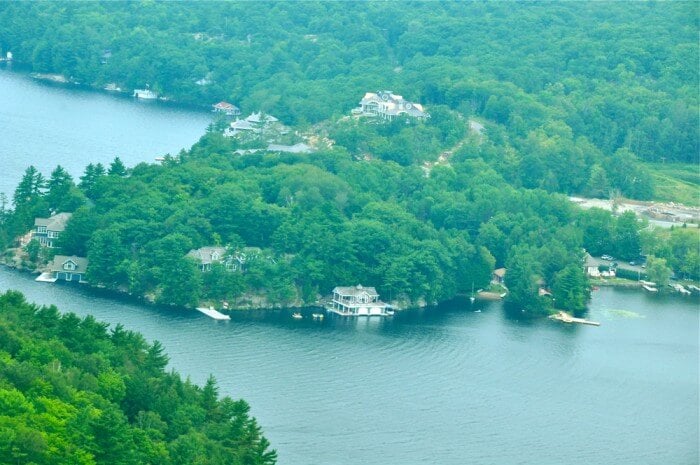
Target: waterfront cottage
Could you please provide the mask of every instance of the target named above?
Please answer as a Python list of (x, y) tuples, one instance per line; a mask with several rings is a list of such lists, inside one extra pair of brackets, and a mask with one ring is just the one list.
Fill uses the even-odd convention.
[(506, 269), (504, 268), (499, 268), (495, 270), (494, 270), (492, 274), (492, 282), (498, 284), (503, 284), (504, 282), (504, 278), (506, 273)]
[(223, 101), (213, 105), (213, 112), (223, 113), (229, 116), (237, 116), (241, 115), (240, 109), (234, 105), (224, 101)]
[(58, 213), (48, 218), (35, 218), (35, 229), (33, 232), (33, 238), (36, 238), (42, 246), (53, 248), (54, 246), (54, 242), (65, 229), (67, 223), (73, 214), (70, 213)]
[(187, 256), (195, 260), (202, 272), (210, 271), (213, 263), (220, 263), (224, 264), (225, 268), (230, 271), (235, 271), (237, 268), (237, 262), (230, 255), (225, 247), (217, 246), (208, 246), (197, 249), (194, 249), (188, 252)]
[(389, 314), (387, 304), (379, 300), (379, 296), (374, 287), (364, 287), (359, 284), (357, 286), (347, 287), (335, 287), (333, 290), (333, 296), (332, 301), (328, 310), (338, 314), (346, 316), (384, 316)]
[(60, 280), (86, 283), (85, 274), (88, 266), (88, 262), (87, 258), (75, 256), (70, 256), (56, 255), (49, 266), (49, 272), (54, 280)]

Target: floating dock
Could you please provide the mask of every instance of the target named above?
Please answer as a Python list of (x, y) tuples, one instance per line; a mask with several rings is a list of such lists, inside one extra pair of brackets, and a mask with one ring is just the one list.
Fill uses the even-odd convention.
[(560, 311), (555, 314), (550, 316), (549, 318), (553, 319), (567, 323), (574, 323), (590, 325), (595, 326), (600, 326), (601, 323), (581, 318), (577, 318), (563, 311)]
[(208, 308), (198, 307), (195, 309), (206, 315), (216, 320), (230, 320), (230, 316), (221, 313), (211, 307)]
[(648, 285), (644, 284), (642, 284), (642, 288), (643, 288), (648, 291), (654, 293), (658, 292), (658, 289)]
[(57, 280), (53, 273), (49, 272), (45, 272), (40, 274), (36, 279), (35, 277), (35, 281), (42, 282), (55, 283)]

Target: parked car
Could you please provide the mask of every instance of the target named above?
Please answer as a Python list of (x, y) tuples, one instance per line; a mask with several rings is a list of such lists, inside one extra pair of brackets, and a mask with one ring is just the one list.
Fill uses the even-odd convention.
[(612, 256), (608, 255), (603, 255), (602, 254), (601, 259), (611, 261), (614, 259)]

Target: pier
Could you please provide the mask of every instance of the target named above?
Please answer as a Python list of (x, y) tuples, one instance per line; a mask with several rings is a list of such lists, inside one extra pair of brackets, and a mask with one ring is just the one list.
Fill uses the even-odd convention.
[(206, 315), (216, 320), (230, 320), (230, 316), (228, 315), (223, 314), (211, 307), (207, 308), (202, 307), (198, 307), (195, 309)]
[(566, 312), (560, 311), (555, 314), (550, 316), (549, 318), (553, 319), (567, 323), (574, 323), (590, 325), (595, 326), (600, 326), (601, 323), (581, 318), (574, 317)]

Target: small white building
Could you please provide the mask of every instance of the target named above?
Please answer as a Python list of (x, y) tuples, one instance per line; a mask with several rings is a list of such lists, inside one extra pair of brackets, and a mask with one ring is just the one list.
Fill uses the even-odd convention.
[(384, 316), (392, 314), (388, 309), (389, 305), (379, 300), (379, 296), (374, 287), (364, 287), (358, 284), (357, 286), (347, 287), (337, 287), (333, 289), (333, 297), (328, 310), (343, 316)]

